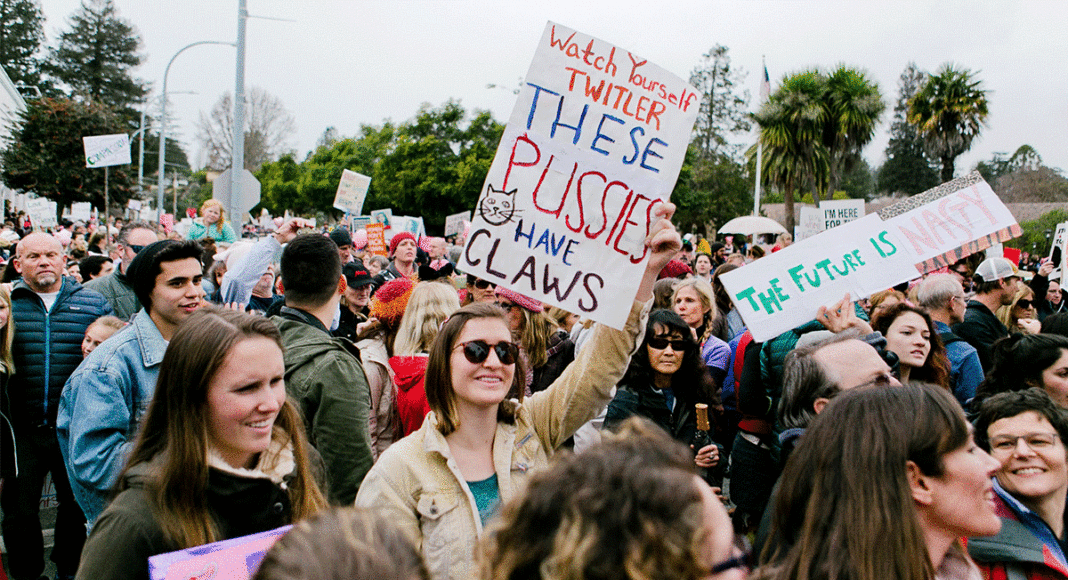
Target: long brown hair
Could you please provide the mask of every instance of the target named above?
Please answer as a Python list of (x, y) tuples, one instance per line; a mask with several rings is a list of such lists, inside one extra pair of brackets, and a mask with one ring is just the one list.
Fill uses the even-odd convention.
[[(498, 319), (507, 329), (508, 323), (505, 312), (501, 307), (491, 303), (472, 303), (456, 311), (442, 326), (430, 349), (424, 383), (428, 403), (431, 410), (435, 412), (438, 420), (438, 430), (445, 435), (449, 435), (459, 426), (456, 408), (456, 395), (452, 384), (451, 355), (456, 342), (467, 322), (477, 319)], [(521, 360), (517, 358), (510, 391), (519, 393), (519, 399), (522, 400), (525, 371)], [(509, 401), (503, 401), (498, 407), (498, 421), (514, 423), (516, 407)]]
[[(123, 475), (137, 465), (159, 459), (159, 468), (149, 489), (157, 520), (166, 538), (184, 548), (204, 544), (220, 539), (206, 502), (209, 471), (207, 455), (209, 442), (207, 393), (213, 378), (235, 345), (246, 339), (260, 337), (270, 339), (283, 349), (279, 332), (272, 322), (262, 317), (214, 307), (204, 307), (191, 315), (179, 327), (168, 347), (161, 364), (156, 390), (142, 429)], [(273, 438), (291, 446), (297, 470), (296, 477), (287, 485), (295, 521), (324, 509), (326, 502), (313, 477), (307, 452), (308, 444), (299, 412), (293, 402), (287, 398), (275, 421)], [(125, 477), (120, 477), (119, 492), (126, 488)]]
[(10, 291), (6, 286), (0, 286), (0, 298), (6, 306), (8, 310), (7, 322), (0, 331), (0, 364), (3, 368), (2, 370), (9, 375), (13, 374), (15, 370), (13, 359), (13, 339), (15, 332), (15, 321), (12, 309), (12, 305)]
[(885, 337), (892, 322), (905, 313), (910, 312), (919, 315), (926, 323), (930, 332), (930, 341), (931, 347), (923, 366), (918, 368), (913, 368), (909, 374), (909, 381), (919, 381), (935, 384), (950, 390), (950, 366), (944, 345), (929, 314), (924, 310), (904, 301), (893, 305), (879, 313), (872, 321), (872, 329), (881, 332)]
[(816, 418), (787, 462), (775, 501), (775, 517), (760, 561), (770, 566), (761, 577), (778, 579), (825, 578), (925, 580), (935, 577), (907, 475), (907, 462), (912, 461), (925, 476), (940, 477), (943, 473), (943, 457), (969, 442), (969, 426), (957, 401), (944, 389), (930, 384), (912, 384), (901, 387), (861, 387), (840, 393)]

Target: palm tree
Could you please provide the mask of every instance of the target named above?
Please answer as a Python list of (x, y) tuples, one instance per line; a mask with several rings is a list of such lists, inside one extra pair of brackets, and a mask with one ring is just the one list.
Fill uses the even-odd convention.
[[(827, 111), (823, 104), (827, 83), (826, 77), (816, 70), (808, 70), (785, 77), (781, 85), (753, 116), (760, 126), (759, 138), (763, 148), (762, 162), (765, 169), (764, 180), (783, 187), (784, 193), (786, 228), (792, 233), (794, 225), (794, 192), (799, 185), (823, 183), (828, 170), (829, 153), (822, 140)], [(757, 149), (755, 145), (747, 151), (750, 158), (754, 158)]]
[(872, 140), (877, 123), (886, 107), (876, 83), (868, 78), (864, 71), (840, 65), (827, 76), (827, 91), (822, 102), (827, 111), (822, 142), (829, 152), (829, 169), (827, 182), (823, 184), (828, 198), (832, 197), (840, 178), (852, 168), (860, 156), (861, 150)]
[(972, 72), (966, 69), (955, 69), (951, 62), (943, 65), (937, 74), (929, 77), (927, 84), (909, 101), (908, 121), (917, 127), (924, 139), (924, 144), (927, 154), (942, 161), (941, 178), (944, 183), (953, 178), (955, 159), (970, 148), (973, 139), (978, 136), (988, 114), (987, 92)]

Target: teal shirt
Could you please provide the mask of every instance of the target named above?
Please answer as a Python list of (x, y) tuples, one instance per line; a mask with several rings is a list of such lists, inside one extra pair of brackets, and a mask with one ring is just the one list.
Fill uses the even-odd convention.
[(495, 474), (489, 478), (481, 481), (467, 483), (475, 500), (476, 504), (482, 524), (485, 526), (488, 520), (496, 514), (501, 504), (497, 475)]
[(236, 235), (229, 222), (223, 223), (221, 233), (214, 224), (209, 228), (198, 222), (194, 222), (190, 228), (187, 235), (187, 239), (192, 240), (198, 240), (205, 237), (212, 237), (216, 242), (229, 243), (233, 243), (237, 241)]

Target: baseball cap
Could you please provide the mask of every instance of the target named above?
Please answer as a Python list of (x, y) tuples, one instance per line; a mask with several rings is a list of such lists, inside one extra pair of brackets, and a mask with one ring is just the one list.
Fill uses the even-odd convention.
[(979, 278), (984, 282), (990, 282), (1010, 277), (1021, 277), (1015, 265), (1008, 259), (1001, 257), (990, 257), (979, 264), (975, 271), (975, 276)]
[(355, 262), (346, 263), (343, 269), (343, 273), (346, 279), (348, 286), (355, 289), (372, 284), (373, 280), (369, 273), (363, 265)]

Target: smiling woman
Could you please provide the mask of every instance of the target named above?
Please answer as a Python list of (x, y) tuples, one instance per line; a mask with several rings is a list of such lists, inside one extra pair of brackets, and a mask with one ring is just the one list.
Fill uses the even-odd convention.
[(280, 335), (269, 319), (208, 306), (190, 315), (174, 335), (162, 362), (155, 395), (143, 427), (117, 487), (120, 492), (96, 522), (84, 550), (77, 578), (98, 580), (148, 577), (148, 556), (272, 529), (315, 513), (326, 505), (322, 494), (312, 475), (307, 442), (298, 410), (285, 396), (283, 356)]

